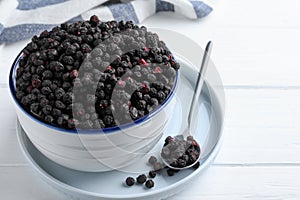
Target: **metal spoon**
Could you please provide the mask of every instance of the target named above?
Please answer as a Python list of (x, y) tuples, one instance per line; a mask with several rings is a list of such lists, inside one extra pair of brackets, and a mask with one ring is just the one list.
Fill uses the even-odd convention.
[[(204, 77), (207, 69), (209, 58), (211, 51), (212, 47), (212, 43), (213, 42), (209, 41), (206, 46), (202, 61), (201, 67), (199, 73), (198, 71), (198, 75), (195, 89), (188, 116), (188, 125), (186, 129), (184, 130), (182, 134), (178, 135), (175, 136), (176, 140), (183, 140), (187, 138), (188, 136), (192, 136), (191, 131), (191, 122), (194, 117), (195, 111), (199, 110), (198, 109), (198, 104), (200, 95), (204, 81)], [(185, 167), (180, 168), (171, 166), (170, 163), (161, 156), (163, 163), (171, 169), (180, 170), (192, 167), (194, 165), (199, 161), (201, 156), (198, 156), (198, 159), (193, 163)], [(199, 147), (200, 147), (199, 143), (196, 141), (197, 142)]]

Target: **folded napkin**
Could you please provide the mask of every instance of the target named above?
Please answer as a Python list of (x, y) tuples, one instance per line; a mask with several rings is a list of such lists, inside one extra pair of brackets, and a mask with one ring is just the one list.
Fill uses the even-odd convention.
[(130, 20), (138, 24), (148, 17), (160, 11), (173, 12), (182, 15), (190, 19), (197, 19), (207, 16), (212, 10), (212, 8), (202, 1), (198, 0), (113, 0), (109, 1), (105, 0), (26, 0), (11, 0), (13, 1), (17, 1), (18, 5), (6, 19), (0, 19), (0, 43), (9, 43), (31, 37), (46, 29), (50, 29), (59, 24), (66, 22), (72, 22), (80, 20), (88, 20), (91, 15), (97, 15), (102, 21), (113, 20), (121, 21), (122, 20), (126, 21)]

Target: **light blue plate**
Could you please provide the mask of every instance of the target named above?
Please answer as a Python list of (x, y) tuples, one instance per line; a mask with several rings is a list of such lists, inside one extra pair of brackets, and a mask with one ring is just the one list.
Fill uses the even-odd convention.
[(194, 120), (194, 130), (196, 139), (200, 142), (203, 152), (207, 155), (206, 159), (202, 159), (200, 167), (196, 170), (192, 169), (183, 170), (171, 177), (167, 176), (165, 171), (154, 179), (155, 185), (153, 189), (146, 189), (142, 186), (138, 185), (128, 188), (124, 186), (124, 180), (129, 176), (135, 177), (141, 173), (147, 173), (152, 168), (146, 163), (150, 155), (159, 155), (159, 151), (163, 144), (165, 137), (169, 135), (175, 135), (185, 128), (187, 116), (197, 76), (197, 72), (193, 66), (178, 54), (176, 57), (181, 64), (181, 75), (176, 96), (176, 106), (173, 114), (167, 125), (167, 129), (163, 137), (155, 147), (142, 159), (137, 163), (125, 168), (120, 171), (115, 171), (96, 173), (81, 172), (69, 169), (61, 166), (48, 159), (35, 148), (26, 135), (19, 123), (17, 125), (17, 133), (21, 147), (28, 160), (37, 171), (40, 176), (48, 183), (73, 199), (95, 200), (110, 199), (165, 199), (181, 191), (200, 174), (212, 163), (220, 148), (221, 142), (221, 135), (224, 116), (222, 106), (225, 102), (220, 102), (220, 98), (216, 95), (215, 90), (206, 82), (203, 88), (199, 102), (199, 109), (198, 118)]

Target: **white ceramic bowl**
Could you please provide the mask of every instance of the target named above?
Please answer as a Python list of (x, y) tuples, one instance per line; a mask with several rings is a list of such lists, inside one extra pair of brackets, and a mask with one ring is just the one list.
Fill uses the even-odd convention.
[[(52, 141), (47, 140), (37, 135), (31, 135), (31, 138), (38, 142), (42, 144), (49, 145), (59, 146), (66, 149), (71, 149), (76, 151), (78, 150), (83, 151), (81, 150), (86, 150), (87, 146), (87, 142), (85, 140), (81, 139), (82, 140), (80, 145), (74, 146), (76, 145), (61, 145), (56, 143)], [(98, 151), (107, 150), (113, 147), (112, 145), (115, 144), (111, 141), (104, 141), (98, 140), (100, 141), (94, 141), (94, 148), (91, 144), (88, 148), (92, 151)], [(157, 134), (148, 138), (136, 140), (136, 142), (133, 142), (133, 139), (132, 142), (129, 144), (124, 142), (124, 144), (122, 145), (115, 145), (118, 147), (122, 149), (126, 149), (130, 146), (134, 146), (137, 148), (144, 145), (143, 144), (142, 142), (144, 142), (144, 143), (157, 137)], [(163, 124), (159, 127), (155, 127), (157, 128), (151, 131), (154, 133), (161, 132), (164, 128), (165, 124)], [(170, 104), (173, 104), (173, 101), (171, 101)], [(174, 107), (174, 105), (169, 106), (172, 107)]]
[(114, 146), (111, 148), (104, 149), (100, 150), (86, 149), (88, 148), (82, 149), (78, 149), (66, 147), (50, 144), (35, 140), (35, 138), (31, 138), (31, 140), (34, 144), (38, 144), (44, 148), (58, 155), (62, 155), (66, 157), (73, 158), (77, 158), (92, 159), (96, 158), (99, 159), (113, 157), (116, 155), (121, 156), (126, 156), (128, 153), (133, 152), (131, 153), (138, 152), (143, 152), (144, 148), (148, 145), (153, 143), (153, 141), (157, 141), (161, 136), (163, 132), (163, 128), (162, 126), (160, 130), (158, 130), (161, 134), (157, 135), (156, 137), (152, 137), (151, 140), (143, 140), (138, 143), (130, 144), (124, 147)]
[[(97, 134), (93, 129), (92, 134), (79, 132), (79, 134), (69, 130), (63, 131), (55, 127), (51, 128), (48, 124), (46, 128), (43, 123), (33, 123), (34, 119), (25, 112), (21, 107), (17, 106), (17, 112), (20, 122), (23, 127), (25, 131), (29, 131), (28, 135), (31, 138), (35, 138), (42, 141), (52, 144), (62, 146), (74, 148), (83, 147), (83, 148), (87, 147), (95, 149), (107, 149), (113, 145), (122, 147), (129, 144), (138, 143), (143, 140), (148, 140), (158, 135), (158, 131), (167, 121), (168, 117), (172, 111), (173, 99), (166, 105), (166, 109), (162, 109), (161, 112), (156, 115), (155, 118), (150, 118), (144, 122), (131, 126), (127, 128), (118, 129), (111, 131), (107, 133), (100, 130)], [(135, 137), (128, 134), (132, 133), (138, 135), (138, 133), (142, 137)], [(148, 137), (142, 136), (142, 135), (146, 135)], [(138, 126), (140, 128), (135, 128)], [(130, 140), (130, 143), (127, 141)]]
[(120, 155), (112, 157), (104, 158), (86, 158), (70, 157), (63, 155), (59, 154), (59, 155), (49, 151), (39, 144), (36, 143), (32, 141), (32, 142), (37, 148), (41, 152), (47, 157), (52, 160), (61, 165), (75, 170), (91, 172), (99, 172), (99, 168), (102, 171), (109, 171), (113, 169), (119, 169), (127, 166), (134, 162), (135, 162), (143, 156), (152, 149), (152, 148), (160, 139), (162, 135), (161, 133), (161, 135), (149, 144), (142, 148), (125, 156)]
[(19, 121), (29, 138), (42, 153), (50, 159), (66, 167), (73, 169), (84, 171), (107, 171), (119, 168), (128, 165), (135, 160), (140, 158), (154, 146), (163, 133), (165, 125), (172, 114), (175, 103), (174, 93), (176, 91), (179, 72), (177, 72), (174, 85), (170, 94), (160, 106), (149, 114), (140, 119), (128, 124), (122, 125), (118, 127), (107, 128), (100, 130), (68, 130), (47, 124), (37, 119), (25, 111), (16, 99), (15, 94), (15, 73), (22, 55), (20, 52), (13, 65), (10, 72), (9, 82), (11, 94), (15, 105)]

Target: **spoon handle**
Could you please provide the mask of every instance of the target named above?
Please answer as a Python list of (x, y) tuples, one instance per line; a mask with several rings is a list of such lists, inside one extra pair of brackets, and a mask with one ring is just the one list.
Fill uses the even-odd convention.
[(188, 119), (188, 130), (190, 130), (191, 122), (193, 118), (194, 111), (197, 111), (198, 109), (198, 102), (202, 88), (204, 81), (205, 74), (207, 69), (209, 59), (212, 47), (212, 43), (213, 42), (209, 41), (206, 46), (204, 53), (200, 70), (198, 73), (198, 75), (195, 89), (192, 101), (189, 112)]

